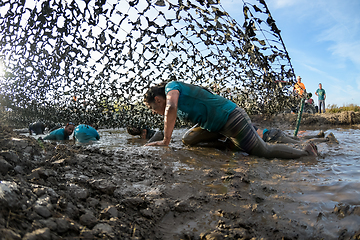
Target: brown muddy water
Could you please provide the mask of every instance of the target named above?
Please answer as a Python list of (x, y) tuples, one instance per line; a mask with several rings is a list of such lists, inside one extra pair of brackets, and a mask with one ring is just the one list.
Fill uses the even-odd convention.
[[(155, 157), (159, 162), (170, 168), (174, 177), (174, 182), (154, 184), (149, 183), (146, 179), (127, 184), (122, 191), (149, 196), (164, 193), (163, 189), (167, 188), (165, 196), (179, 201), (194, 198), (198, 199), (205, 198), (200, 207), (194, 206), (197, 210), (192, 212), (184, 210), (185, 214), (171, 212), (165, 215), (158, 224), (159, 230), (163, 235), (162, 239), (178, 239), (186, 233), (190, 236), (198, 236), (209, 229), (213, 229), (219, 226), (219, 221), (224, 221), (225, 213), (237, 212), (231, 217), (227, 216), (227, 219), (242, 218), (243, 222), (250, 222), (258, 224), (257, 229), (276, 229), (282, 231), (281, 226), (285, 226), (283, 231), (294, 232), (294, 239), (307, 239), (310, 235), (317, 239), (346, 239), (360, 230), (360, 128), (335, 128), (324, 130), (326, 135), (332, 132), (340, 143), (317, 143), (320, 156), (316, 157), (308, 157), (295, 160), (284, 160), (278, 159), (268, 160), (238, 152), (236, 153), (215, 149), (192, 147), (185, 147), (180, 140), (186, 129), (174, 130), (173, 139), (169, 147), (143, 147), (145, 141), (129, 135), (122, 129), (99, 129), (101, 139), (98, 143), (84, 147), (115, 151), (124, 151), (130, 154), (149, 154)], [(206, 201), (204, 194), (221, 197), (221, 201)], [(299, 136), (318, 134), (316, 130), (300, 131)], [(139, 164), (147, 165), (147, 158), (141, 158)], [(242, 181), (234, 181), (234, 177), (242, 175)], [(293, 130), (287, 130), (286, 133), (292, 134)]]

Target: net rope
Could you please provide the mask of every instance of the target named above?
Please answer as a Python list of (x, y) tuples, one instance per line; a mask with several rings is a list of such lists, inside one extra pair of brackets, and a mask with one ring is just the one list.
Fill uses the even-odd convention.
[(142, 96), (151, 85), (173, 79), (203, 86), (231, 99), (250, 114), (273, 114), (279, 112), (293, 101), (290, 88), (296, 79), (289, 56), (277, 27), (264, 0), (238, 2), (242, 5), (244, 19), (241, 25), (232, 18), (217, 0), (136, 0), (132, 1), (124, 0), (49, 0), (45, 1), (35, 0), (11, 0), (0, 2), (0, 65), (4, 70), (0, 76), (0, 104), (4, 120), (20, 124), (25, 124), (38, 120), (53, 123), (62, 123), (70, 121), (78, 123), (95, 123), (102, 126), (115, 127), (122, 127), (130, 124), (154, 126), (161, 126), (162, 118), (151, 114), (142, 103)]

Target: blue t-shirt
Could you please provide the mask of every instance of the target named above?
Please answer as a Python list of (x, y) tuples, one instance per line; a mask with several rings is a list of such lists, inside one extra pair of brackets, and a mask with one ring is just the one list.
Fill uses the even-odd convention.
[(100, 137), (97, 131), (92, 127), (88, 125), (84, 124), (81, 124), (77, 126), (74, 131), (74, 137), (76, 140), (77, 141), (81, 143), (86, 143), (90, 141), (96, 141), (100, 139)]
[(324, 89), (317, 89), (316, 92), (318, 95), (318, 100), (326, 100), (324, 98), (325, 94), (326, 94)]
[(178, 101), (178, 106), (177, 115), (181, 120), (185, 121), (189, 121), (195, 124), (198, 123), (202, 128), (212, 132), (218, 132), (224, 126), (228, 119), (229, 114), (236, 108), (236, 104), (229, 100), (222, 97), (218, 95), (213, 94), (201, 87), (190, 84), (185, 83), (176, 81), (173, 81), (168, 83), (165, 87), (165, 91), (166, 95), (169, 91), (178, 90), (180, 94)]
[(64, 128), (60, 128), (60, 129), (55, 130), (51, 132), (46, 136), (42, 139), (47, 140), (69, 140), (69, 136), (66, 136), (65, 138), (65, 132)]

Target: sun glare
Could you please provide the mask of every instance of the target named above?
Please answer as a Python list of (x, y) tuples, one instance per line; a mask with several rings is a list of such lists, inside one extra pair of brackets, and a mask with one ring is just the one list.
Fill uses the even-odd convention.
[(1, 61), (0, 62), (0, 85), (1, 85), (5, 82), (4, 78), (5, 74), (5, 69)]
[(0, 64), (0, 77), (3, 77), (4, 73), (4, 70), (2, 64)]

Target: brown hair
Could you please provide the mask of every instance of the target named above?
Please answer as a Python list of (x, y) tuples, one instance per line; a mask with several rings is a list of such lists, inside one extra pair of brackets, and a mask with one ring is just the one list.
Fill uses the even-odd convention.
[(127, 132), (132, 135), (140, 135), (141, 133), (141, 129), (140, 127), (128, 126), (127, 128)]
[(155, 96), (161, 96), (166, 99), (165, 88), (165, 87), (168, 82), (163, 82), (161, 83), (156, 85), (149, 88), (147, 92), (144, 95), (144, 100), (142, 100), (146, 103), (151, 103), (155, 101), (155, 99), (154, 101)]

